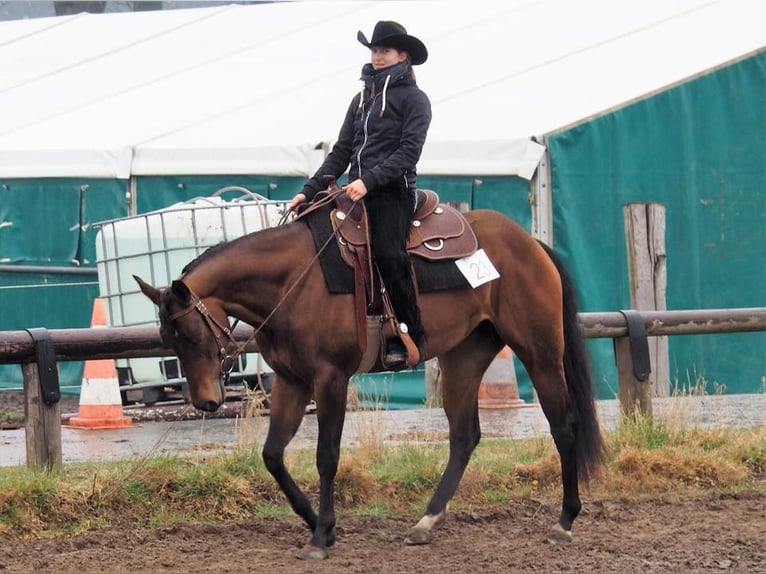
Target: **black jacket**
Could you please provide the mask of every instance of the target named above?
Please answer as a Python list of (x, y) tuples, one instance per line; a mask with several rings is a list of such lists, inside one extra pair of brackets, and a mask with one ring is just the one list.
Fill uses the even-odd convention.
[(431, 119), (431, 104), (425, 93), (419, 89), (410, 74), (408, 64), (404, 62), (376, 71), (367, 63), (362, 70), (362, 78), (365, 83), (363, 91), (353, 98), (347, 112), (336, 143), (319, 169), (306, 183), (302, 191), (310, 201), (317, 192), (327, 188), (326, 176), (338, 178), (349, 168), (349, 182), (361, 177), (370, 194), (402, 177), (403, 186), (414, 190), (416, 179), (416, 164), (420, 157)]

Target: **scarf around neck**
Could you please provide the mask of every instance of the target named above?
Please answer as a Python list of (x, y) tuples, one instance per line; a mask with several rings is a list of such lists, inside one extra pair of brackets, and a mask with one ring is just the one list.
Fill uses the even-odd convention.
[(386, 108), (386, 96), (389, 85), (404, 80), (410, 80), (409, 66), (408, 62), (403, 61), (388, 67), (375, 70), (371, 63), (365, 64), (362, 69), (361, 79), (364, 83), (360, 91), (360, 97), (359, 108), (362, 109), (365, 99), (365, 89), (367, 93), (367, 99), (372, 100), (377, 94), (382, 92), (382, 101), (380, 115), (382, 117)]

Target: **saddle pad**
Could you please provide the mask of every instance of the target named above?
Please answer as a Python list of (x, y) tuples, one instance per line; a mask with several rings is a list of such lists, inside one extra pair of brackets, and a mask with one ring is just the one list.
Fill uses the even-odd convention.
[[(411, 257), (414, 267), (419, 292), (425, 292), (450, 289), (469, 286), (468, 282), (452, 260), (430, 261), (418, 257)], [(329, 292), (336, 294), (350, 294), (354, 292), (354, 276), (353, 269), (346, 264), (341, 257), (336, 240), (331, 240), (319, 257), (320, 263)], [(311, 231), (316, 249), (319, 251), (333, 233), (329, 213), (332, 206), (328, 205), (308, 214), (300, 220), (306, 223)]]

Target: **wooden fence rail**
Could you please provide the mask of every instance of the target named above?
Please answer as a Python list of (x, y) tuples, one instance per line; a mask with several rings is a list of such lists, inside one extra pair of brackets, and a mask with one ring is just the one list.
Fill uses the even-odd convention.
[[(53, 329), (49, 331), (58, 361), (75, 361), (93, 359), (139, 358), (172, 355), (172, 350), (163, 347), (157, 327), (99, 327), (75, 329)], [(766, 330), (766, 308), (738, 308), (726, 309), (662, 311), (644, 311), (638, 312), (644, 321), (647, 336), (703, 334), (762, 331)], [(584, 336), (588, 338), (618, 338), (628, 336), (626, 318), (621, 312), (581, 312), (578, 317)], [(0, 331), (0, 364), (22, 364), (35, 362), (35, 345), (29, 332), (25, 330), (12, 331)], [(253, 331), (248, 325), (238, 325), (234, 332), (234, 337), (243, 342)], [(256, 346), (252, 342), (247, 351), (257, 352)]]
[[(766, 308), (736, 308), (728, 309), (657, 311), (638, 311), (644, 322), (648, 336), (703, 334), (766, 331)], [(579, 320), (585, 336), (589, 338), (611, 338), (628, 336), (625, 316), (619, 312), (591, 312), (579, 314)]]
[[(55, 362), (63, 361), (170, 356), (174, 353), (162, 345), (157, 327), (99, 327), (79, 329), (36, 329), (0, 332), (0, 364), (18, 364), (22, 367), (26, 405), (26, 424), (27, 465), (36, 468), (49, 468), (61, 465), (61, 439), (59, 406), (50, 389), (51, 374), (56, 375)], [(624, 312), (581, 313), (578, 317), (583, 334), (588, 338), (612, 338), (615, 342), (615, 355), (618, 371), (620, 400), (624, 411), (629, 412), (637, 409), (651, 413), (651, 402), (647, 382), (635, 369), (635, 345), (645, 336), (682, 335), (766, 331), (766, 308), (663, 311), (631, 311), (632, 316), (639, 318), (640, 334), (629, 333), (629, 320)], [(249, 326), (239, 325), (234, 332), (236, 340), (245, 341), (253, 331)], [(47, 347), (49, 359), (43, 362), (41, 348)], [(257, 351), (255, 344), (250, 342), (247, 351)]]
[[(137, 358), (167, 356), (173, 356), (173, 351), (163, 346), (159, 334), (159, 327), (98, 327), (75, 329), (50, 329), (49, 333), (54, 346), (57, 361), (75, 361), (96, 359)], [(35, 362), (35, 345), (29, 332), (25, 330), (0, 332), (0, 364), (21, 364)], [(245, 325), (238, 325), (233, 334), (237, 340), (244, 342), (252, 332), (252, 328)], [(247, 351), (258, 351), (253, 343), (247, 346)]]

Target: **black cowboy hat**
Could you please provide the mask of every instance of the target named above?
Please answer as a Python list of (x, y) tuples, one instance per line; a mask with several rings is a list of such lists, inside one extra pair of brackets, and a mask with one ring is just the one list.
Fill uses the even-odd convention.
[(401, 51), (405, 51), (409, 53), (412, 65), (418, 65), (423, 63), (427, 60), (428, 54), (427, 50), (422, 41), (415, 37), (407, 34), (406, 29), (399, 23), (392, 21), (379, 21), (375, 26), (371, 40), (369, 42), (362, 31), (358, 31), (357, 37), (358, 41), (367, 47), (380, 46), (394, 48)]

